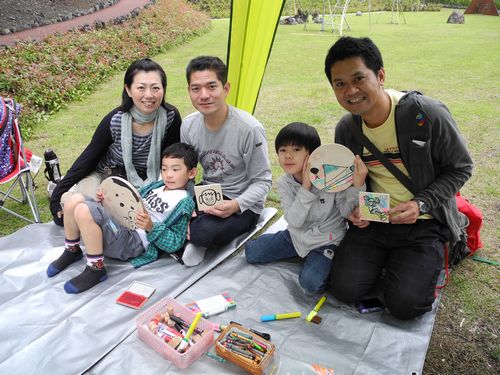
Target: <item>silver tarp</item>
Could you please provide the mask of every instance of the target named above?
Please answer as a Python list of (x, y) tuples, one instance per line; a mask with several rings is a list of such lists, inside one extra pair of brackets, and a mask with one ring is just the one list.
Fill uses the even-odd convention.
[[(247, 327), (270, 333), (278, 353), (273, 374), (320, 374), (311, 368), (314, 364), (333, 369), (335, 375), (354, 374), (365, 375), (376, 374), (421, 375), (437, 309), (437, 301), (432, 311), (413, 321), (406, 322), (395, 319), (387, 311), (362, 315), (349, 306), (343, 305), (326, 292), (328, 299), (318, 314), (323, 319), (319, 325), (306, 322), (304, 318), (314, 307), (320, 296), (305, 296), (298, 283), (299, 263), (295, 261), (281, 262), (260, 266), (246, 264), (244, 254), (240, 254), (230, 258), (195, 283), (176, 298), (179, 302), (184, 303), (226, 292), (236, 301), (237, 308), (210, 318), (211, 322), (227, 324), (233, 319)], [(243, 370), (230, 363), (221, 364), (204, 355), (187, 369), (179, 370), (141, 341), (135, 331), (90, 369), (90, 374), (245, 374)], [(302, 311), (302, 318), (261, 323), (259, 319), (261, 315), (293, 311)], [(286, 228), (286, 223), (282, 217), (268, 231)]]
[[(77, 262), (55, 277), (49, 279), (45, 273), (48, 265), (63, 251), (64, 231), (53, 223), (30, 225), (9, 236), (0, 238), (0, 374), (79, 374), (92, 366), (135, 330), (134, 320), (139, 311), (115, 303), (116, 298), (135, 280), (153, 285), (157, 290), (140, 312), (167, 296), (176, 297), (235, 251), (245, 241), (262, 228), (277, 213), (275, 208), (266, 208), (262, 214), (255, 230), (240, 237), (219, 251), (209, 253), (203, 263), (196, 267), (190, 268), (182, 266), (167, 255), (157, 261), (136, 270), (127, 262), (108, 260), (106, 264), (109, 276), (108, 280), (81, 294), (75, 295), (66, 294), (63, 288), (64, 283), (81, 272), (84, 266), (84, 260)], [(129, 367), (127, 373), (143, 373), (137, 368)]]

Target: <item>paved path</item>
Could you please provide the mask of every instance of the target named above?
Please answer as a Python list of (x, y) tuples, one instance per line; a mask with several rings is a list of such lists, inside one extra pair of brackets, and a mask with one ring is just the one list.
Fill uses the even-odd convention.
[(74, 28), (77, 28), (86, 24), (91, 25), (97, 20), (106, 22), (123, 15), (127, 14), (137, 7), (143, 8), (150, 0), (121, 0), (111, 6), (90, 14), (75, 18), (70, 20), (43, 26), (5, 35), (0, 35), (0, 45), (12, 46), (17, 41), (28, 39), (37, 40), (42, 40), (49, 35), (58, 32), (64, 32)]

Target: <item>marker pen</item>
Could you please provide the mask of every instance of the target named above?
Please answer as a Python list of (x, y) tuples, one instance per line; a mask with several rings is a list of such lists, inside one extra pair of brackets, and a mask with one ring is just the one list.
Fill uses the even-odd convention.
[(222, 313), (226, 311), (235, 307), (237, 305), (227, 305), (229, 306), (225, 306), (217, 308), (204, 312), (203, 315), (204, 318), (208, 318), (208, 317)]
[(301, 312), (294, 312), (290, 313), (286, 313), (269, 315), (265, 315), (261, 316), (261, 321), (263, 322), (277, 320), (293, 318), (300, 318), (301, 316)]
[(177, 349), (178, 352), (184, 352), (188, 345), (189, 341), (189, 340), (202, 316), (202, 314), (201, 313), (197, 313), (188, 330), (185, 336), (182, 340), (180, 344)]

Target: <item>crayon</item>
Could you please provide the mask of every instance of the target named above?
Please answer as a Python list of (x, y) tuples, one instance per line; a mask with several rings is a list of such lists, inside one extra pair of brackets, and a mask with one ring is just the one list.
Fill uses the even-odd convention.
[(218, 356), (218, 355), (208, 351), (207, 350), (206, 354), (208, 357), (213, 359), (216, 360), (221, 363), (225, 363), (226, 361), (226, 359), (222, 357)]
[[(260, 332), (252, 328), (249, 328), (249, 331), (263, 338), (268, 341), (271, 340), (271, 335), (268, 333)], [(230, 321), (231, 324), (236, 324), (242, 326), (242, 324), (235, 321)]]

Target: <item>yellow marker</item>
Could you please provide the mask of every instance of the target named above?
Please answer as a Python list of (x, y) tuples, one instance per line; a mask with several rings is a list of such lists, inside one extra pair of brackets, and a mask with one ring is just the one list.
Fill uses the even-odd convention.
[(178, 352), (183, 352), (187, 347), (189, 343), (189, 339), (191, 335), (192, 335), (198, 324), (198, 323), (202, 316), (202, 312), (200, 312), (196, 314), (196, 316), (192, 322), (186, 334), (182, 340), (178, 348), (177, 349)]
[(317, 303), (313, 310), (312, 310), (306, 318), (307, 321), (311, 321), (318, 312), (324, 303), (327, 299), (326, 295), (325, 297), (324, 295)]
[(261, 316), (261, 320), (262, 322), (269, 321), (284, 319), (295, 318), (300, 318), (301, 316), (301, 312), (293, 312), (291, 313), (286, 313), (269, 315), (265, 315)]

